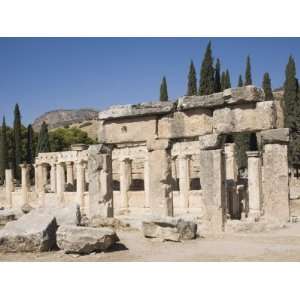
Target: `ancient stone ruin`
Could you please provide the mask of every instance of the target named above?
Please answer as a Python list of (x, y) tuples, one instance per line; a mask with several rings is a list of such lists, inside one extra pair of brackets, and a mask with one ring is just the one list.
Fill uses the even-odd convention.
[[(98, 136), (99, 145), (74, 145), (70, 151), (39, 154), (34, 164), (35, 178), (34, 186), (29, 179), (30, 166), (21, 164), (22, 176), (21, 186), (16, 186), (11, 170), (6, 170), (5, 186), (0, 187), (0, 205), (8, 209), (17, 209), (27, 204), (34, 208), (74, 202), (80, 206), (81, 214), (91, 218), (95, 216), (148, 220), (152, 218), (162, 219), (168, 217), (195, 220), (203, 230), (218, 232), (224, 231), (231, 220), (258, 222), (260, 221), (285, 223), (290, 220), (293, 201), (289, 199), (289, 173), (287, 157), (287, 147), (289, 140), (289, 130), (282, 127), (282, 111), (278, 97), (271, 101), (265, 101), (263, 91), (259, 88), (252, 86), (228, 89), (222, 92), (206, 96), (184, 96), (173, 102), (153, 102), (130, 105), (113, 106), (99, 113), (98, 122), (99, 127)], [(260, 150), (247, 152), (248, 160), (248, 174), (242, 178), (238, 171), (235, 154), (235, 145), (230, 136), (239, 132), (250, 132), (256, 134)]]

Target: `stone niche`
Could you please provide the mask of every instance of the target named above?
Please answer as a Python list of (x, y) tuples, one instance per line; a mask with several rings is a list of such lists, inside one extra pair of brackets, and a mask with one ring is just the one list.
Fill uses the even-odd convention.
[(156, 125), (157, 121), (155, 116), (141, 116), (143, 117), (138, 117), (119, 119), (102, 121), (99, 132), (98, 140), (102, 142), (109, 143), (139, 142), (144, 141), (153, 137), (156, 133)]
[(274, 101), (263, 101), (265, 102), (250, 103), (241, 105), (241, 104), (230, 107), (223, 108), (214, 110), (213, 115), (213, 129), (214, 133), (225, 133), (262, 130), (273, 129), (276, 125), (276, 115), (275, 110)]
[(211, 110), (202, 108), (196, 108), (192, 110), (182, 111), (175, 112), (173, 115), (166, 116), (160, 119), (158, 123), (158, 134), (159, 138), (169, 138), (192, 137), (212, 133), (212, 114)]

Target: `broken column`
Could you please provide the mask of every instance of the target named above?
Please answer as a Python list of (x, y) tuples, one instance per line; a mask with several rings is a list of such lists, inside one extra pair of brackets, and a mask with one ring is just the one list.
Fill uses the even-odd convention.
[(221, 145), (221, 137), (217, 134), (208, 135), (199, 137), (200, 153), (200, 179), (203, 192), (202, 195), (203, 200), (206, 210), (204, 220), (208, 227), (207, 229), (214, 232), (222, 231), (224, 228), (225, 200), (225, 168), (224, 155), (222, 149), (219, 149)]
[(83, 161), (79, 161), (76, 165), (76, 169), (77, 175), (76, 173), (77, 181), (77, 202), (82, 208), (85, 207), (84, 199), (85, 183), (85, 165), (84, 167), (85, 162)]
[(24, 204), (26, 204), (28, 201), (28, 194), (30, 186), (29, 178), (29, 174), (30, 166), (25, 163), (26, 164), (20, 164), (21, 172), (21, 181), (22, 199)]
[(57, 165), (56, 169), (57, 173), (56, 177), (57, 181), (56, 187), (58, 199), (59, 202), (63, 202), (64, 195), (65, 183), (65, 176), (64, 163), (62, 162), (58, 162)]
[(159, 139), (155, 140), (151, 140), (147, 141), (147, 146), (149, 162), (149, 170), (148, 174), (149, 186), (149, 193), (150, 205), (151, 211), (154, 216), (162, 217), (167, 216), (173, 216), (173, 208), (172, 185), (171, 158), (170, 147), (171, 149), (170, 141), (167, 139)]
[(180, 196), (180, 200), (183, 207), (187, 210), (188, 210), (189, 206), (189, 200), (190, 180), (189, 163), (190, 157), (187, 155), (180, 155), (178, 156), (179, 174), (179, 180)]
[(262, 182), (261, 163), (261, 159), (260, 152), (258, 151), (249, 151), (247, 152), (248, 160), (248, 184), (249, 210), (248, 217), (252, 217), (255, 218), (260, 216), (261, 214), (262, 202)]
[(113, 217), (113, 201), (112, 178), (112, 151), (110, 147), (103, 144), (97, 145), (90, 145), (88, 152), (88, 167), (89, 189), (89, 218), (95, 215), (99, 215), (103, 217)]
[(277, 129), (263, 131), (261, 133), (262, 141), (264, 145), (263, 158), (263, 202), (264, 215), (266, 219), (278, 222), (285, 222), (289, 220), (289, 189), (288, 166), (288, 153), (287, 148), (289, 140), (289, 129), (285, 128)]
[(6, 198), (6, 202), (8, 207), (11, 208), (13, 207), (12, 198), (12, 192), (14, 191), (14, 187), (12, 171), (11, 169), (6, 169), (5, 172), (5, 186)]
[(66, 162), (67, 180), (67, 184), (69, 184), (73, 185), (74, 183), (73, 169), (73, 165), (72, 162), (68, 161), (69, 162)]
[(121, 209), (126, 211), (129, 207), (129, 202), (128, 191), (129, 191), (132, 178), (131, 161), (129, 158), (125, 157), (120, 159), (120, 187), (121, 205)]

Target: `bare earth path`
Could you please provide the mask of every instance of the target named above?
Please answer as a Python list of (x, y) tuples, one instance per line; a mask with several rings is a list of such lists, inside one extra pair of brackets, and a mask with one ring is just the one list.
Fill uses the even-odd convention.
[(42, 253), (34, 254), (30, 253), (20, 254), (0, 254), (0, 261), (104, 261), (300, 261), (300, 223), (289, 224), (287, 228), (269, 232), (256, 233), (225, 234), (217, 236), (211, 236), (181, 243), (167, 242), (163, 242), (153, 239), (145, 239), (139, 231), (123, 231), (117, 232), (122, 242), (109, 252), (89, 255), (85, 256), (67, 255), (60, 251)]

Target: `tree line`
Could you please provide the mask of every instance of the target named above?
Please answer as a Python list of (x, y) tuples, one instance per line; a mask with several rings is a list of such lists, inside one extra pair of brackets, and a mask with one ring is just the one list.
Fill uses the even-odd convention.
[(4, 183), (6, 169), (12, 169), (13, 175), (16, 180), (20, 180), (21, 174), (19, 165), (22, 163), (33, 164), (38, 153), (58, 151), (68, 150), (71, 144), (81, 143), (88, 144), (94, 144), (96, 141), (88, 137), (87, 133), (77, 128), (70, 128), (67, 126), (64, 128), (59, 128), (49, 132), (47, 123), (43, 122), (38, 133), (34, 132), (32, 125), (30, 123), (26, 128), (21, 121), (21, 114), (19, 105), (16, 103), (14, 110), (14, 119), (12, 127), (7, 126), (5, 118), (4, 116), (0, 130), (0, 184)]

